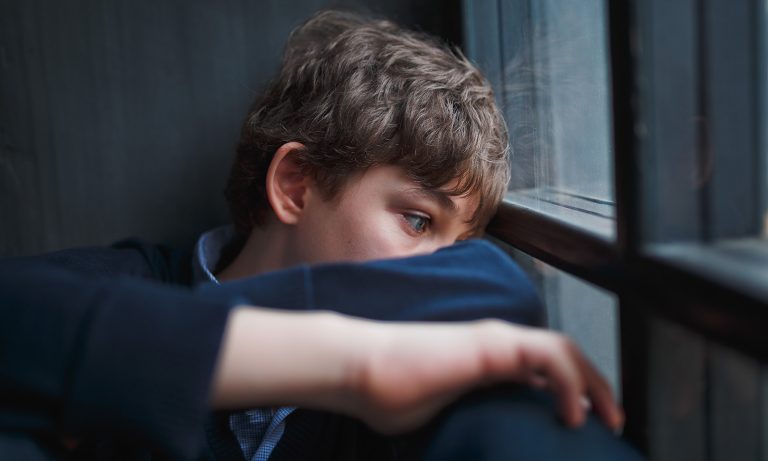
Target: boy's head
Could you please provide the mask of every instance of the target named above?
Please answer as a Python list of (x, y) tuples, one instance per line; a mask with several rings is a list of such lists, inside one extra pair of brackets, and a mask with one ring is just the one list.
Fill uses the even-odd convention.
[[(226, 193), (237, 232), (243, 237), (275, 221), (290, 225), (283, 214), (286, 199), (290, 208), (303, 209), (306, 189), (295, 185), (299, 178), (332, 208), (362, 182), (382, 179), (381, 174), (397, 176), (412, 189), (429, 193), (440, 192), (461, 208), (456, 215), (466, 227), (459, 236), (478, 232), (485, 225), (501, 199), (509, 177), (506, 128), (487, 80), (459, 53), (424, 35), (404, 30), (386, 21), (370, 21), (348, 13), (324, 12), (312, 18), (292, 33), (285, 48), (280, 72), (246, 118)], [(432, 218), (420, 210), (410, 210), (425, 215), (424, 219), (404, 214), (406, 223), (420, 233)]]

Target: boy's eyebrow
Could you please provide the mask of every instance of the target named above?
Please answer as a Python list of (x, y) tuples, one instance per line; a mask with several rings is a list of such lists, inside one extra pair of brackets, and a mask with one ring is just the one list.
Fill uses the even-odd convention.
[(437, 203), (441, 209), (442, 209), (446, 212), (453, 214), (457, 212), (457, 206), (448, 193), (438, 190), (423, 188), (418, 188), (411, 191), (417, 194), (425, 196), (429, 199), (431, 199)]

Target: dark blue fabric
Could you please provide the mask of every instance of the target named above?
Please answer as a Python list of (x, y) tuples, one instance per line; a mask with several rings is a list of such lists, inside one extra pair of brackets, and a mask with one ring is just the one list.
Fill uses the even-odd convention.
[(498, 318), (525, 325), (542, 325), (543, 311), (534, 288), (519, 266), (498, 248), (484, 240), (470, 240), (442, 249), (433, 254), (408, 258), (356, 263), (325, 264), (314, 266), (299, 266), (256, 277), (225, 283), (219, 286), (208, 284), (199, 287), (200, 292), (209, 295), (227, 293), (233, 296), (241, 296), (252, 304), (287, 309), (322, 309), (370, 319), (407, 321), (418, 320), (458, 321), (485, 318)]
[(17, 433), (36, 434), (36, 440), (52, 439), (51, 434), (66, 434), (77, 438), (95, 434), (118, 434), (125, 440), (138, 440), (175, 459), (194, 459), (202, 449), (200, 433), (208, 410), (209, 385), (231, 300), (195, 296), (189, 289), (160, 284), (144, 278), (163, 279), (162, 273), (170, 273), (172, 259), (164, 259), (164, 267), (150, 265), (142, 250), (155, 251), (147, 245), (143, 248), (69, 250), (39, 257), (0, 260), (0, 431), (7, 434)]
[(497, 388), (473, 393), (463, 398), (446, 409), (428, 429), (429, 434), (419, 458), (425, 461), (548, 461), (570, 460), (595, 461), (639, 461), (644, 459), (620, 438), (612, 434), (594, 415), (590, 415), (583, 426), (577, 429), (566, 428), (558, 419), (555, 402), (551, 394), (517, 386), (502, 386)]
[[(194, 459), (205, 455), (201, 450), (203, 418), (207, 410), (210, 379), (229, 307), (238, 302), (293, 310), (328, 309), (355, 316), (386, 320), (467, 320), (491, 316), (529, 325), (539, 324), (542, 313), (534, 289), (517, 266), (498, 249), (483, 241), (461, 243), (428, 256), (366, 263), (301, 266), (218, 286), (204, 284), (195, 291), (156, 283), (188, 284), (190, 271), (184, 255), (137, 241), (128, 241), (116, 248), (70, 250), (40, 257), (0, 261), (0, 433), (7, 434), (0, 441), (23, 441), (25, 446), (11, 446), (28, 451), (30, 440), (55, 447), (58, 434), (102, 437), (102, 443), (86, 444), (76, 454), (76, 459), (110, 459), (109, 454), (125, 459), (148, 459), (150, 452), (175, 459)], [(326, 413), (300, 411), (290, 417), (286, 434), (273, 455), (274, 460), (321, 459), (360, 459), (359, 455), (376, 453), (376, 459), (400, 459), (391, 440), (374, 435), (358, 422)], [(226, 460), (227, 438), (209, 439), (207, 456)], [(469, 433), (462, 429), (445, 432), (461, 439)], [(552, 434), (556, 423), (542, 428), (542, 434)], [(40, 453), (57, 453), (41, 447)], [(505, 443), (501, 437), (489, 443)]]

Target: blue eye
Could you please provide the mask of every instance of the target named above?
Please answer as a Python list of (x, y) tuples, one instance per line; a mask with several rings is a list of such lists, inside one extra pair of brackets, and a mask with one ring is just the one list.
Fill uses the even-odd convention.
[(404, 218), (410, 227), (417, 233), (423, 233), (427, 228), (430, 222), (430, 218), (422, 215), (409, 213), (403, 213)]

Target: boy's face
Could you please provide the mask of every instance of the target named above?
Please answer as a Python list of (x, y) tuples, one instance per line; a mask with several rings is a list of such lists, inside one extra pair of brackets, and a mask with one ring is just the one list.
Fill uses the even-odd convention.
[[(471, 236), (472, 228), (468, 223), (478, 204), (477, 197), (450, 196), (441, 190), (433, 191), (425, 190), (405, 175), (399, 166), (375, 166), (351, 178), (335, 198), (326, 201), (319, 193), (308, 194), (302, 218), (295, 228), (296, 236), (294, 249), (297, 260), (309, 263), (340, 261), (362, 261), (376, 259), (402, 257), (433, 252), (439, 248)], [(446, 190), (455, 184), (448, 183)]]

